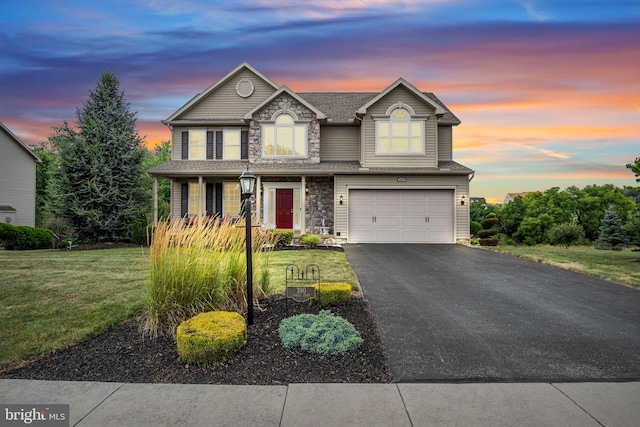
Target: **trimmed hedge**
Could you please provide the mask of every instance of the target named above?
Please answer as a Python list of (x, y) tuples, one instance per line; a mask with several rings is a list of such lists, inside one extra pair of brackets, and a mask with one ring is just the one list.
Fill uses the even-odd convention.
[(6, 250), (23, 250), (50, 249), (53, 245), (53, 233), (51, 230), (26, 226), (14, 226), (10, 224), (0, 223), (0, 243)]
[(210, 364), (223, 363), (237, 353), (246, 344), (246, 323), (243, 317), (235, 312), (214, 311), (202, 313), (183, 322), (178, 326), (176, 336), (178, 352), (181, 359), (187, 363)]
[(278, 332), (284, 347), (289, 349), (298, 347), (303, 351), (322, 354), (337, 355), (358, 347), (364, 342), (359, 333), (352, 324), (342, 317), (337, 316), (326, 310), (321, 310), (318, 315), (304, 314), (290, 317), (281, 321)]
[(292, 242), (294, 235), (294, 230), (280, 229), (274, 228), (272, 229), (267, 229), (266, 233), (270, 241), (271, 239), (276, 248), (281, 248), (288, 245)]
[(316, 289), (316, 298), (311, 299), (310, 304), (322, 307), (341, 305), (346, 305), (350, 303), (351, 285), (346, 283), (321, 283), (313, 285)]
[(318, 246), (321, 241), (321, 237), (317, 235), (311, 234), (302, 234), (299, 238), (300, 242), (304, 245), (308, 247), (314, 247)]

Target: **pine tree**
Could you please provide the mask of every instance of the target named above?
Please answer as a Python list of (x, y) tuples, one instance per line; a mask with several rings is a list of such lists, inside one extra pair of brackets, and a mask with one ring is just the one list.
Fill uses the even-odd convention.
[(599, 238), (595, 242), (595, 248), (599, 249), (622, 250), (628, 243), (629, 239), (624, 229), (621, 219), (611, 205), (606, 211), (604, 217), (601, 221)]
[(78, 129), (72, 129), (66, 121), (63, 126), (55, 129), (55, 134), (49, 138), (58, 151), (57, 165), (53, 173), (52, 193), (55, 199), (50, 201), (52, 209), (72, 226), (80, 241), (126, 241), (137, 222), (143, 221), (149, 209), (141, 182), (141, 171), (144, 152), (143, 142), (135, 128), (136, 114), (129, 111), (129, 104), (124, 101), (124, 92), (120, 90), (118, 80), (113, 73), (104, 72), (95, 89), (90, 91), (88, 100), (77, 111)]

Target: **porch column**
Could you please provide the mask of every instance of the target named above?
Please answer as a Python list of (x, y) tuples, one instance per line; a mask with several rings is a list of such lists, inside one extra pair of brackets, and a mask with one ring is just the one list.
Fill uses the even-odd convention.
[(306, 176), (301, 176), (301, 213), (300, 211), (301, 234), (305, 234), (306, 224), (306, 219), (305, 221), (306, 213)]
[(264, 221), (261, 221), (262, 212), (261, 207), (262, 190), (261, 187), (261, 176), (257, 176), (255, 191), (256, 209), (255, 213), (256, 215), (256, 222), (260, 224), (264, 224)]
[(152, 216), (152, 224), (153, 228), (156, 228), (158, 224), (158, 182), (157, 177), (153, 176), (152, 191), (153, 195)]
[(204, 202), (205, 193), (203, 183), (203, 176), (198, 176), (198, 207), (198, 211), (197, 215), (199, 220), (203, 218), (204, 216), (203, 208)]

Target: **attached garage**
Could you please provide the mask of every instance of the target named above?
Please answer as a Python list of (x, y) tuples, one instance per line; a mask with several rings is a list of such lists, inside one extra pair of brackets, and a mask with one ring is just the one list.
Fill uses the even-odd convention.
[(349, 210), (348, 215), (349, 241), (355, 243), (392, 243), (396, 242), (413, 243), (451, 243), (455, 241), (454, 218), (454, 190), (398, 189), (350, 189), (349, 194)]

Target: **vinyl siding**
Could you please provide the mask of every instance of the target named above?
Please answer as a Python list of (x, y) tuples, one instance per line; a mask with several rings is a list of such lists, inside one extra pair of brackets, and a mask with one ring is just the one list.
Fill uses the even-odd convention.
[(438, 161), (448, 161), (452, 160), (452, 126), (438, 126)]
[(358, 161), (360, 158), (360, 126), (323, 126), (320, 130), (320, 157), (321, 161)]
[[(382, 99), (368, 109), (363, 121), (363, 134), (364, 152), (363, 167), (435, 167), (437, 163), (436, 149), (437, 145), (437, 120), (433, 114), (434, 110), (430, 105), (426, 105), (423, 100), (403, 87), (399, 86)], [(417, 115), (431, 115), (425, 122), (424, 136), (425, 140), (425, 155), (376, 155), (375, 148), (376, 141), (375, 128), (375, 122), (372, 115), (384, 115), (387, 109), (399, 101), (411, 107)]]
[[(274, 88), (248, 69), (244, 69), (224, 83), (209, 95), (179, 117), (181, 119), (205, 119), (217, 117), (220, 118), (237, 118), (242, 117), (245, 113), (276, 91)], [(236, 84), (243, 79), (248, 79), (254, 84), (254, 91), (252, 95), (247, 98), (240, 97), (236, 91)]]
[[(11, 215), (13, 225), (35, 226), (35, 210), (36, 160), (30, 155), (1, 129), (0, 130), (0, 205), (12, 206), (16, 211), (15, 216)], [(5, 216), (0, 218), (0, 222), (5, 222)]]
[[(349, 189), (379, 189), (384, 188), (403, 189), (454, 189), (454, 202), (455, 210), (454, 229), (455, 241), (469, 239), (469, 208), (468, 203), (463, 206), (460, 205), (460, 200), (463, 194), (469, 201), (469, 183), (467, 175), (415, 176), (409, 175), (405, 177), (407, 182), (398, 182), (397, 175), (343, 175), (335, 177), (335, 200), (336, 200), (334, 217), (336, 238), (341, 239), (348, 239), (348, 223)], [(338, 201), (342, 194), (345, 202), (341, 206)], [(339, 231), (341, 236), (336, 236)]]

